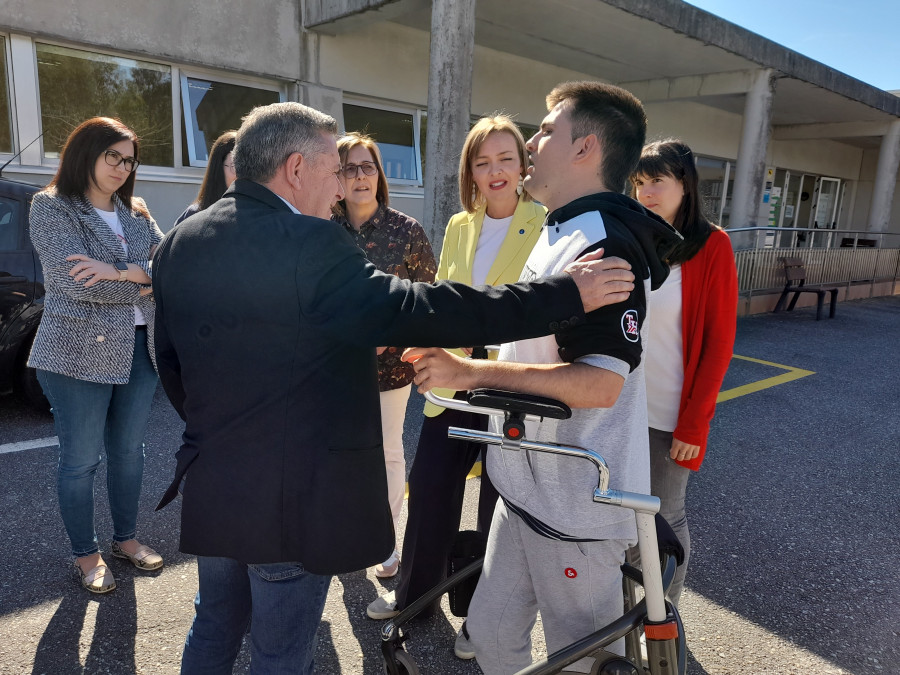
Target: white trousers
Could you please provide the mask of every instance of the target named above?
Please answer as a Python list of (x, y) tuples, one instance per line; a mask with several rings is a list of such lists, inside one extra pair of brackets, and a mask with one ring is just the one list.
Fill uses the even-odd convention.
[(380, 392), (380, 399), (383, 433), (383, 443), (388, 486), (388, 494), (395, 532), (399, 532), (399, 518), (405, 493), (406, 478), (403, 439), (404, 424), (407, 405), (411, 390), (411, 384), (397, 389)]
[[(610, 540), (583, 543), (565, 542), (549, 539), (534, 532), (500, 500), (497, 505), (491, 527), (484, 567), (469, 609), (467, 629), (478, 663), (485, 675), (507, 675), (517, 672), (532, 663), (531, 633), (540, 610), (548, 654), (567, 646), (606, 625), (623, 614), (622, 565), (630, 541)], [(589, 672), (593, 659), (583, 659), (567, 668), (579, 672)], [(620, 640), (606, 648), (611, 651), (624, 654), (624, 641)]]

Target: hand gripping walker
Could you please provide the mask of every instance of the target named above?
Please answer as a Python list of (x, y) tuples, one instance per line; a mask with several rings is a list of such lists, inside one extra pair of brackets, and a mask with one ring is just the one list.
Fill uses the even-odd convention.
[[(603, 457), (596, 452), (576, 447), (530, 441), (525, 438), (525, 420), (568, 419), (572, 412), (565, 404), (548, 398), (480, 388), (469, 393), (466, 401), (444, 398), (428, 392), (425, 398), (444, 407), (490, 415), (504, 414), (503, 435), (451, 427), (447, 434), (452, 438), (500, 446), (505, 449), (544, 452), (584, 459), (594, 463), (599, 473), (598, 486), (593, 490), (592, 501), (633, 510), (636, 520), (642, 571), (627, 563), (622, 566), (625, 613), (619, 619), (520, 671), (517, 675), (550, 675), (587, 656), (594, 657), (593, 675), (683, 675), (686, 667), (686, 646), (680, 617), (674, 606), (665, 599), (665, 590), (670, 584), (683, 553), (675, 535), (658, 513), (660, 503), (658, 497), (609, 489), (609, 469)], [(402, 643), (408, 638), (408, 632), (399, 630), (426, 606), (465, 580), (479, 573), (483, 563), (483, 557), (454, 574), (407, 607), (382, 626), (382, 652), (384, 671), (387, 675), (417, 675), (420, 671)], [(607, 651), (603, 648), (625, 636), (627, 659)], [(640, 630), (646, 637), (647, 659), (643, 662), (640, 649)], [(636, 602), (635, 585), (644, 586), (644, 599)]]

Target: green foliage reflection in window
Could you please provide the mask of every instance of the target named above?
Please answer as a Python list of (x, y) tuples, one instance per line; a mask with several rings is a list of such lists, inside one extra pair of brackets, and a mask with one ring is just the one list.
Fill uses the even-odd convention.
[(168, 66), (40, 43), (36, 45), (44, 154), (56, 158), (70, 132), (83, 121), (94, 116), (117, 117), (137, 133), (141, 144), (140, 158), (143, 165), (174, 166), (173, 147), (171, 71)]

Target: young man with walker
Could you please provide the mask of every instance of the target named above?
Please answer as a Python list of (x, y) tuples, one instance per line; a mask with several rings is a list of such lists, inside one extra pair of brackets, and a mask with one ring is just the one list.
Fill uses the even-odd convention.
[[(630, 263), (637, 281), (628, 301), (592, 312), (583, 320), (561, 321), (557, 335), (503, 344), (499, 361), (464, 360), (438, 349), (409, 349), (404, 358), (415, 362), (420, 393), (437, 386), (463, 390), (485, 387), (553, 397), (575, 409), (570, 421), (544, 420), (537, 429), (528, 429), (528, 438), (593, 449), (607, 459), (614, 489), (649, 494), (649, 467), (646, 392), (641, 360), (648, 294), (665, 280), (669, 270), (660, 260), (680, 236), (672, 227), (620, 192), (639, 158), (646, 134), (646, 119), (640, 102), (624, 89), (595, 82), (572, 82), (559, 85), (547, 96), (548, 114), (527, 146), (532, 164), (525, 180), (526, 189), (550, 210), (542, 234), (526, 264), (520, 280), (531, 280), (553, 274), (583, 253), (600, 247)], [(490, 447), (487, 467), (502, 497), (492, 524), (483, 571), (456, 647), (459, 657), (475, 657), (486, 675), (511, 674), (531, 664), (531, 631), (540, 610), (549, 654), (568, 645), (621, 616), (623, 609), (621, 566), (627, 549), (638, 540), (631, 512), (585, 499), (596, 482), (596, 472), (588, 464), (557, 455)], [(591, 658), (570, 665), (565, 672), (591, 672)], [(609, 648), (622, 654), (621, 640)]]

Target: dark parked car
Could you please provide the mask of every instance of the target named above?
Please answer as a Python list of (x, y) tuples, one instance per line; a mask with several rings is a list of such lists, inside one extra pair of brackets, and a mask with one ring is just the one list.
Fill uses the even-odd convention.
[(6, 394), (16, 390), (30, 403), (44, 409), (50, 408), (33, 371), (26, 363), (43, 310), (44, 290), (42, 268), (28, 236), (28, 217), (32, 196), (42, 188), (37, 186), (0, 177), (0, 394)]

